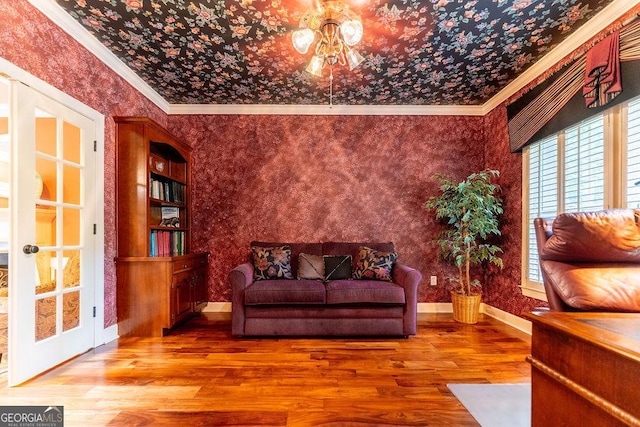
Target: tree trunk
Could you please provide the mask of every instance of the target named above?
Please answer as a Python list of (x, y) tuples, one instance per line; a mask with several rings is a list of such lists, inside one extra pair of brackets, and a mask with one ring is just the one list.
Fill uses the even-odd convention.
[(469, 260), (470, 252), (469, 246), (468, 244), (465, 250), (466, 276), (466, 281), (467, 295), (471, 296), (470, 277), (470, 258)]

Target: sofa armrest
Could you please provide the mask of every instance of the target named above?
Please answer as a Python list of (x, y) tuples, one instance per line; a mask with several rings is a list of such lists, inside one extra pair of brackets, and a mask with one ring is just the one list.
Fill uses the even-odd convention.
[(253, 267), (251, 263), (244, 263), (237, 266), (229, 273), (228, 278), (230, 283), (232, 287), (232, 291), (241, 291), (253, 283), (253, 277), (254, 271)]
[(244, 324), (245, 320), (244, 307), (244, 290), (253, 283), (253, 267), (251, 263), (244, 263), (234, 268), (228, 275), (228, 280), (231, 286), (232, 298), (232, 335), (236, 336), (240, 336), (244, 335)]
[(403, 319), (405, 335), (415, 335), (417, 327), (417, 309), (418, 287), (423, 275), (418, 270), (396, 262), (393, 269), (393, 274), (394, 282), (404, 288), (406, 300)]

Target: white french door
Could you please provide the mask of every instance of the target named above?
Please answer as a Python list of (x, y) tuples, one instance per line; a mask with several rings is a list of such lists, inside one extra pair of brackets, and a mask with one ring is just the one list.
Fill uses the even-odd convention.
[(95, 224), (94, 161), (95, 122), (17, 81), (12, 81), (10, 89), (10, 106), (9, 123), (12, 152), (12, 179), (10, 205), (12, 224), (9, 267), (11, 293), (9, 312), (9, 385), (17, 385), (93, 347), (94, 341), (94, 316)]

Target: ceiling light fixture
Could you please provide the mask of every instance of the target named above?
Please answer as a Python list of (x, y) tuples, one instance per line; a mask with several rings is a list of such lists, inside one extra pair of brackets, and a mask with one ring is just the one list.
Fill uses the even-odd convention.
[(363, 26), (360, 20), (349, 10), (348, 6), (335, 1), (327, 1), (317, 0), (315, 9), (305, 12), (300, 21), (299, 25), (300, 29), (292, 32), (292, 40), (294, 48), (301, 54), (306, 54), (315, 42), (314, 54), (305, 70), (314, 76), (322, 76), (322, 71), (325, 65), (329, 65), (330, 73), (330, 105), (332, 105), (333, 87), (333, 65), (347, 65), (351, 71), (359, 66), (365, 58), (352, 47), (361, 41), (363, 33)]

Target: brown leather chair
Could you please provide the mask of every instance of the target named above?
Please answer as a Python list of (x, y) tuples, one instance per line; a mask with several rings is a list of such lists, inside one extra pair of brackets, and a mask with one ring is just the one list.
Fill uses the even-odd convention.
[(611, 209), (594, 212), (568, 213), (561, 214), (553, 220), (546, 218), (535, 218), (534, 223), (540, 263), (545, 290), (550, 308), (555, 311), (607, 311), (640, 312), (640, 210), (626, 209)]

